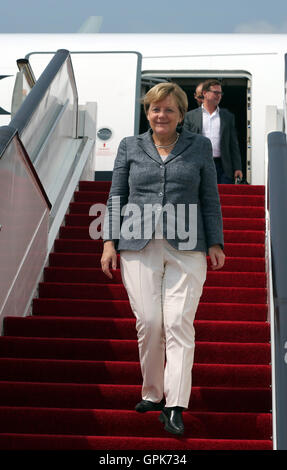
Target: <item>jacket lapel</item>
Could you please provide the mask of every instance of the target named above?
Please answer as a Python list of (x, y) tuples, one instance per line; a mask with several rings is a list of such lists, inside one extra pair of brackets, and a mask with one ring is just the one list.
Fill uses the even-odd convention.
[(139, 145), (142, 149), (148, 156), (154, 160), (159, 163), (162, 163), (162, 160), (155, 147), (152, 138), (151, 134), (151, 130), (150, 130), (145, 133), (138, 136), (138, 141)]
[(177, 143), (172, 151), (167, 158), (163, 161), (157, 151), (154, 145), (151, 134), (151, 129), (145, 133), (138, 136), (138, 141), (139, 145), (146, 154), (156, 162), (161, 164), (165, 164), (169, 162), (175, 158), (179, 155), (183, 153), (183, 152), (191, 143), (193, 139), (193, 135), (187, 131), (183, 128), (180, 136)]
[(226, 122), (225, 115), (222, 109), (219, 108), (220, 122), (220, 139), (222, 143), (222, 138), (224, 130), (224, 129)]
[(202, 134), (203, 122), (202, 123), (203, 119), (202, 107), (200, 105), (200, 107), (196, 109), (196, 124), (199, 130), (199, 133)]
[(193, 134), (192, 134), (188, 131), (187, 131), (183, 128), (177, 143), (170, 154), (169, 155), (165, 160), (164, 163), (167, 163), (183, 153), (186, 148), (190, 146), (193, 139), (194, 139)]

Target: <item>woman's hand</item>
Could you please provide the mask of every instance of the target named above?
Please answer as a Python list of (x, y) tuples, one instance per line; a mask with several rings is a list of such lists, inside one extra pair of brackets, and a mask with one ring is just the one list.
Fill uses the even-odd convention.
[(101, 264), (102, 270), (110, 279), (114, 278), (110, 270), (110, 264), (113, 271), (117, 268), (117, 254), (114, 246), (114, 242), (110, 241), (106, 241), (104, 244), (104, 247), (101, 259)]
[(208, 251), (210, 258), (211, 263), (211, 267), (213, 270), (217, 270), (221, 269), (224, 265), (225, 261), (225, 255), (220, 245), (213, 245), (215, 246), (211, 246)]

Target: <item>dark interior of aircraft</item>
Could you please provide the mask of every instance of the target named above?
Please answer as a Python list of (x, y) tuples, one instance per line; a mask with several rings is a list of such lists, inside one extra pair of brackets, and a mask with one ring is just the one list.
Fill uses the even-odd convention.
[[(226, 108), (235, 115), (235, 119), (236, 127), (242, 160), (242, 164), (244, 179), (246, 178), (247, 140), (247, 126), (249, 125), (247, 111), (248, 104), (247, 91), (248, 82), (247, 78), (222, 78), (216, 75), (208, 78), (217, 78), (222, 84), (222, 89), (224, 94), (219, 107)], [(201, 82), (207, 79), (207, 77), (173, 77), (171, 78), (167, 78), (168, 81), (173, 81), (180, 85), (187, 94), (189, 102), (189, 111), (197, 107), (197, 103), (194, 98), (195, 87)], [(142, 106), (141, 105), (140, 133), (145, 132), (149, 126)], [(151, 83), (150, 85), (144, 84), (142, 88), (143, 94), (147, 92), (149, 88), (156, 83)], [(162, 78), (162, 76), (153, 75), (153, 78)]]

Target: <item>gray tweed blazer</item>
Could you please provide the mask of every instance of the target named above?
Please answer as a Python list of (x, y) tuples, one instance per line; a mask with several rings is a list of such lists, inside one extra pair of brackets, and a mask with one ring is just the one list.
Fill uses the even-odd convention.
[(120, 143), (115, 161), (111, 187), (108, 199), (103, 234), (103, 240), (114, 240), (117, 250), (141, 250), (155, 235), (155, 227), (160, 219), (162, 235), (174, 248), (182, 250), (207, 251), (210, 246), (217, 244), (223, 246), (223, 237), (222, 216), (217, 185), (215, 165), (213, 161), (211, 144), (210, 140), (202, 136), (183, 129), (176, 145), (167, 158), (163, 162), (157, 151), (152, 138), (152, 129), (143, 134), (124, 138)]

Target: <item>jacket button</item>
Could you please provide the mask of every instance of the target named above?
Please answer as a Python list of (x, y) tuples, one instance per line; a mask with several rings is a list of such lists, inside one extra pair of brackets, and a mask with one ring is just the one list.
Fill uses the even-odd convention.
[(160, 191), (159, 196), (162, 196), (164, 194), (161, 192)]

